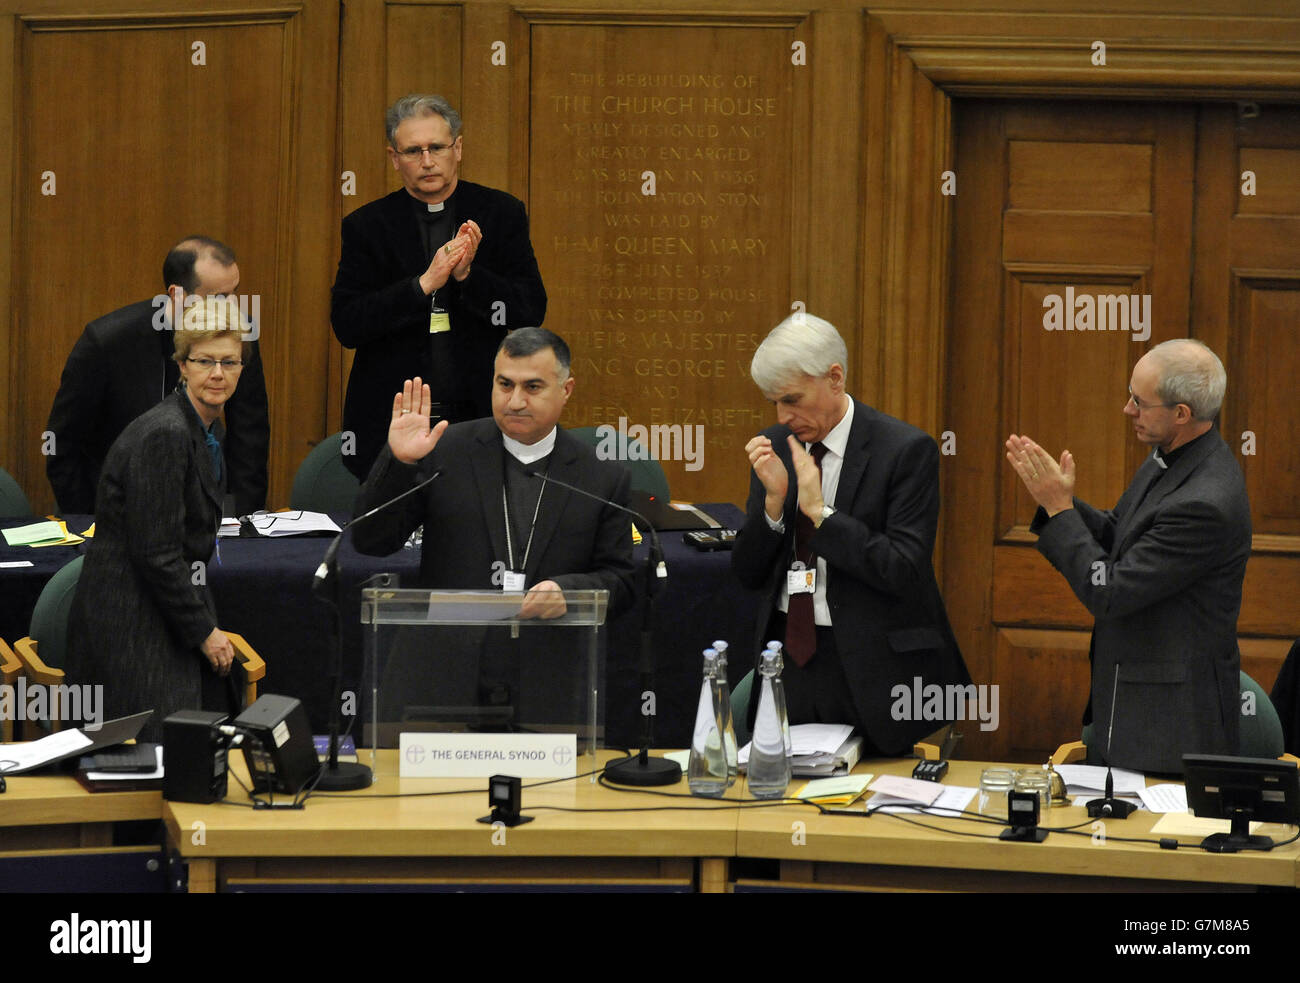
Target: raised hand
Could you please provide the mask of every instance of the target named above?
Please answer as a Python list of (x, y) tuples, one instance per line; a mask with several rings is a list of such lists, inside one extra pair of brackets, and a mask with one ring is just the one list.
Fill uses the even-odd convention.
[(431, 408), (431, 394), (429, 386), (422, 383), (419, 376), (405, 381), (401, 392), (395, 395), (388, 437), (389, 447), (395, 459), (411, 465), (422, 459), (433, 450), (448, 425), (448, 421), (444, 420), (431, 429), (429, 423)]

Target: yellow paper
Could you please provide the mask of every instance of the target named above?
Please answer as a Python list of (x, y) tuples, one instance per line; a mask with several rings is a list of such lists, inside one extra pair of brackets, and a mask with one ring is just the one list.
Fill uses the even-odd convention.
[(857, 774), (847, 776), (814, 780), (807, 782), (793, 797), (826, 805), (848, 805), (863, 795), (874, 776), (870, 774)]

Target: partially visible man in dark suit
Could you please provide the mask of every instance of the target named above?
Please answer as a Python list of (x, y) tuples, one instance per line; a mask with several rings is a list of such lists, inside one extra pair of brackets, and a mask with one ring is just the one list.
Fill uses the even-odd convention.
[[(620, 463), (599, 460), (594, 449), (556, 425), (574, 386), (568, 346), (550, 330), (524, 327), (505, 337), (496, 358), (491, 399), (494, 417), (450, 425), (445, 420), (430, 429), (430, 388), (419, 379), (407, 380), (390, 402), (388, 438), (358, 496), (358, 515), (399, 495), (437, 470), (442, 474), (420, 493), (355, 527), (353, 544), (363, 553), (384, 555), (399, 549), (413, 530), (424, 524), (420, 584), (428, 588), (524, 591), (520, 617), (550, 619), (566, 613), (562, 590), (608, 590), (610, 617), (629, 606), (633, 596), (632, 531), (626, 512), (532, 475), (535, 471), (619, 504), (626, 504), (631, 475)], [(577, 638), (548, 632), (508, 644), (500, 634), (467, 630), (442, 637), (439, 704), (513, 707), (517, 718), (535, 722), (581, 703)], [(383, 720), (393, 721), (430, 686), (428, 671), (420, 668), (422, 656), (409, 641), (395, 649), (385, 673), (380, 708)]]
[[(162, 267), (166, 293), (125, 307), (89, 323), (67, 359), (46, 428), (54, 434), (53, 452), (47, 457), (46, 472), (62, 512), (94, 514), (100, 472), (109, 449), (127, 424), (158, 403), (175, 389), (180, 375), (174, 358), (173, 327), (194, 298), (234, 294), (241, 278), (234, 252), (222, 242), (203, 236), (189, 236), (171, 248)], [(266, 388), (256, 338), (251, 338), (238, 389), (224, 407), (225, 431), (221, 440), (228, 471), (227, 489), (237, 515), (265, 507), (269, 426)]]
[[(906, 751), (919, 738), (941, 727), (947, 717), (913, 712), (938, 687), (949, 707), (959, 699), (963, 710), (974, 693), (970, 678), (950, 628), (930, 561), (939, 517), (938, 447), (926, 433), (849, 397), (845, 391), (847, 350), (835, 327), (820, 318), (798, 312), (778, 325), (757, 349), (751, 364), (751, 377), (776, 408), (777, 424), (746, 444), (752, 475), (745, 523), (736, 540), (731, 564), (742, 584), (765, 593), (756, 624), (755, 652), (767, 638), (785, 639), (784, 680), (790, 722), (852, 723), (862, 732), (867, 754), (892, 756)], [(760, 688), (755, 684), (750, 716)]]
[[(1137, 439), (1154, 449), (1112, 511), (1104, 512), (1074, 498), (1075, 462), (1067, 449), (1057, 462), (1029, 437), (1010, 435), (1006, 456), (1039, 506), (1030, 529), (1039, 535), (1038, 549), (1064, 575), (1075, 594), (1095, 618), (1091, 647), (1091, 696), (1083, 721), (1094, 725), (1091, 747), (1106, 763), (1142, 771), (1181, 774), (1183, 753), (1237, 754), (1240, 722), (1239, 655), (1236, 630), (1245, 568), (1252, 544), (1249, 504), (1241, 469), (1214, 425), (1226, 387), (1226, 373), (1218, 357), (1198, 340), (1180, 339), (1160, 343), (1135, 363), (1124, 413), (1132, 419)], [(1113, 708), (1114, 734), (1109, 738)]]
[(388, 426), (387, 399), (416, 373), (430, 386), (433, 419), (457, 422), (487, 416), (491, 409), (480, 382), (490, 372), (496, 348), (508, 330), (543, 323), (547, 299), (529, 238), (528, 219), (522, 202), (506, 193), (457, 179), (462, 152), (461, 118), (441, 96), (407, 95), (387, 111), (388, 156), (405, 187), (357, 209), (343, 220), (340, 261), (332, 293), (331, 319), (334, 332), (343, 346), (356, 349), (343, 410), (343, 429), (355, 439), (343, 462), (363, 481), (384, 443)]

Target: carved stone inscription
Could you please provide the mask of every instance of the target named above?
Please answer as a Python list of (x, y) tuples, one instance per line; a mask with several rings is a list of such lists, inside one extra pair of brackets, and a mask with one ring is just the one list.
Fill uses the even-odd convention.
[(767, 29), (543, 27), (534, 29), (531, 179), (532, 237), (550, 297), (546, 323), (569, 340), (580, 386), (564, 417), (568, 426), (677, 424), (703, 427), (704, 466), (685, 469), (665, 461), (675, 497), (736, 496), (744, 471), (743, 444), (773, 418), (748, 376), (749, 361), (764, 333), (788, 312), (791, 97), (787, 32)]

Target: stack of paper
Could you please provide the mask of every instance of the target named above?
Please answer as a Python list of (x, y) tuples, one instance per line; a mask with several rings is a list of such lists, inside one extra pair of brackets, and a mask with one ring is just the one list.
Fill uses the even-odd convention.
[(881, 776), (871, 786), (874, 794), (867, 803), (868, 809), (894, 813), (914, 813), (923, 812), (930, 815), (954, 816), (966, 809), (977, 792), (973, 787), (947, 786), (933, 782), (897, 776)]
[[(1067, 785), (1067, 793), (1076, 805), (1104, 796), (1108, 768), (1104, 766), (1076, 765), (1059, 765), (1055, 768)], [(1146, 785), (1145, 777), (1140, 773), (1126, 769), (1112, 768), (1114, 797), (1141, 807), (1143, 802), (1139, 795)]]
[(827, 806), (845, 807), (863, 795), (873, 776), (870, 773), (834, 778), (819, 779), (808, 782), (793, 795), (797, 798)]
[[(792, 750), (792, 774), (805, 777), (827, 777), (848, 773), (860, 758), (861, 737), (853, 737), (853, 726), (844, 724), (798, 724), (790, 727)], [(741, 769), (747, 765), (750, 745), (746, 744), (739, 752), (738, 759)]]
[(340, 532), (340, 528), (329, 516), (322, 513), (300, 510), (291, 510), (282, 512), (253, 514), (245, 517), (257, 534), (266, 537), (277, 537)]
[(23, 546), (40, 547), (64, 545), (73, 545), (83, 542), (83, 538), (69, 533), (65, 522), (61, 520), (49, 520), (3, 530), (4, 538), (9, 546)]

